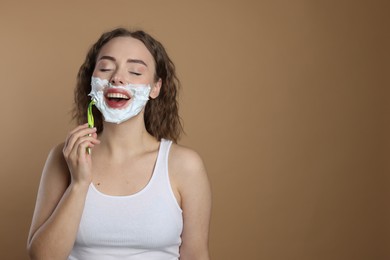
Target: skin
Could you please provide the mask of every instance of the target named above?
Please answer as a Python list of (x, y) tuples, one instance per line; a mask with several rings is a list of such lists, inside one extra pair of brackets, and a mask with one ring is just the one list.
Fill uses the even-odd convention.
[[(48, 157), (43, 171), (37, 198), (36, 206), (28, 239), (28, 251), (31, 259), (67, 259), (75, 241), (84, 206), (86, 195), (91, 182), (103, 193), (111, 195), (130, 195), (142, 190), (147, 184), (152, 175), (153, 167), (157, 157), (159, 142), (145, 130), (143, 112), (121, 124), (104, 123), (104, 130), (98, 137), (95, 129), (88, 128), (87, 124), (81, 125), (72, 130), (68, 135), (65, 142), (53, 148)], [(183, 211), (183, 223), (182, 244), (180, 248), (180, 260), (209, 260), (208, 245), (208, 235), (211, 206), (211, 191), (205, 168), (200, 156), (192, 150), (176, 144), (172, 144), (169, 157), (169, 172), (171, 185), (176, 198)], [(108, 80), (114, 85), (123, 85), (128, 83), (141, 84), (148, 84), (152, 86), (150, 97), (155, 99), (159, 94), (162, 80), (154, 81), (155, 66), (153, 58), (143, 43), (138, 40), (128, 37), (119, 37), (111, 40), (103, 47), (99, 54), (93, 76)], [(87, 146), (93, 150), (91, 154), (85, 153)], [(129, 58), (138, 62), (129, 61)]]

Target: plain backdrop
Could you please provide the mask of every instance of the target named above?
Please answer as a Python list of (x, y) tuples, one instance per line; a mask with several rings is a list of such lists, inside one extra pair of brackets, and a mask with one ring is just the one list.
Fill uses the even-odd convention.
[(101, 33), (119, 26), (145, 30), (162, 42), (176, 65), (183, 87), (180, 93), (180, 110), (186, 133), (179, 142), (198, 151), (205, 161), (213, 191), (213, 208), (210, 237), (210, 252), (213, 260), (261, 259), (278, 260), (292, 259), (333, 260), (389, 260), (389, 179), (390, 109), (389, 105), (390, 11), (388, 1), (283, 1), (279, 0), (173, 1), (90, 0), (76, 1), (12, 1), (2, 0), (0, 4), (1, 147), (0, 230), (0, 259), (27, 259), (25, 247), (42, 168), (50, 148), (62, 141), (74, 126), (70, 116), (76, 74), (91, 44), (97, 40)]

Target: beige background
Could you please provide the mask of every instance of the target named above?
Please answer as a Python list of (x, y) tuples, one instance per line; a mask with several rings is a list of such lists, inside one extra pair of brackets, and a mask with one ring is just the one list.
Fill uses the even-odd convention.
[(181, 142), (197, 150), (205, 159), (213, 189), (214, 203), (210, 238), (211, 256), (216, 260), (259, 259), (301, 259), (326, 260), (390, 259), (389, 244), (389, 145), (390, 141), (389, 74), (389, 10), (388, 1), (194, 1), (137, 1), (125, 0), (103, 1), (4, 1), (0, 3), (0, 32), (1, 120), (0, 259), (26, 259), (25, 246), (42, 167), (50, 148), (64, 139), (68, 131), (74, 127), (69, 118), (76, 73), (90, 45), (105, 31), (117, 26), (126, 26), (145, 29), (163, 43), (177, 66), (183, 87), (180, 98), (186, 133)]

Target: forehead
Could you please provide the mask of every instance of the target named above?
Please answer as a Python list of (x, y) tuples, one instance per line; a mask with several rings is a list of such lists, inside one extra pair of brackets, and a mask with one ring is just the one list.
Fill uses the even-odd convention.
[(154, 59), (152, 55), (146, 47), (140, 40), (130, 37), (117, 37), (112, 39), (103, 46), (98, 55), (97, 60), (98, 60), (103, 56), (110, 56), (114, 58), (118, 61), (130, 59), (138, 59), (142, 60), (147, 64), (154, 65)]

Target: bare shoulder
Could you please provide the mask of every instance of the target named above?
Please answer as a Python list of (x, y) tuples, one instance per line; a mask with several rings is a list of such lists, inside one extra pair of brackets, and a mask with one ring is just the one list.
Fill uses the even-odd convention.
[(62, 153), (64, 146), (64, 142), (60, 143), (51, 148), (50, 152), (49, 153), (48, 159), (61, 160), (63, 159), (63, 153)]
[(198, 152), (194, 151), (194, 150), (184, 146), (176, 144), (172, 144), (172, 145), (169, 157), (169, 172), (173, 188), (179, 202), (181, 202), (182, 207), (185, 207), (185, 201), (191, 201), (191, 197), (196, 198), (200, 192), (206, 196), (205, 200), (209, 200), (210, 194), (211, 193), (209, 181), (207, 174), (206, 168), (202, 159)]
[(42, 182), (49, 182), (50, 184), (48, 188), (53, 185), (57, 186), (56, 188), (60, 188), (58, 186), (62, 186), (61, 190), (64, 190), (68, 184), (70, 176), (66, 162), (63, 155), (63, 151), (64, 143), (60, 143), (51, 149), (48, 156), (42, 173), (42, 177), (41, 185), (45, 185)]
[(49, 166), (58, 168), (61, 172), (66, 173), (68, 174), (68, 170), (66, 162), (64, 157), (63, 154), (64, 143), (59, 143), (61, 144), (58, 144), (51, 149), (48, 156), (45, 167)]
[(187, 175), (198, 174), (205, 174), (206, 170), (202, 159), (200, 155), (194, 150), (184, 146), (176, 144), (172, 144), (169, 159), (170, 168), (176, 172), (180, 172), (180, 175)]

